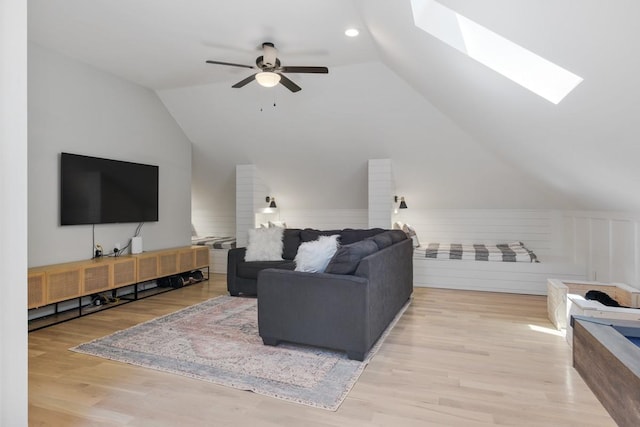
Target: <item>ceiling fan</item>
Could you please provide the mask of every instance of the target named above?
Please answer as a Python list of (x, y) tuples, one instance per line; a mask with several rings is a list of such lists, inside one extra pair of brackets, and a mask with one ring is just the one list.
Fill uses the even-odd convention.
[(208, 60), (205, 63), (247, 68), (259, 70), (258, 72), (240, 81), (232, 86), (234, 88), (240, 88), (246, 85), (255, 79), (261, 85), (265, 87), (272, 87), (280, 83), (292, 92), (298, 92), (302, 88), (288, 78), (282, 73), (313, 73), (328, 74), (328, 68), (321, 66), (281, 66), (281, 62), (277, 57), (277, 50), (272, 43), (266, 42), (262, 44), (263, 54), (256, 58), (256, 65), (254, 66), (218, 61)]

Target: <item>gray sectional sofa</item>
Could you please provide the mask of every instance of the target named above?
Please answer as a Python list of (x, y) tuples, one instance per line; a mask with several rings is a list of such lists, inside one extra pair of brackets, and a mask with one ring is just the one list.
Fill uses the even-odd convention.
[[(295, 266), (294, 260), (301, 243), (317, 240), (319, 236), (340, 235), (340, 245), (346, 245), (351, 244), (384, 232), (385, 230), (380, 228), (366, 229), (361, 230), (355, 229), (329, 230), (303, 229), (284, 229), (283, 242), (282, 261), (245, 261), (246, 247), (230, 249), (228, 253), (227, 272), (227, 286), (230, 296), (253, 296), (257, 295), (257, 281), (258, 273), (264, 269), (271, 268), (294, 270)], [(397, 230), (393, 233), (402, 233)]]
[[(362, 360), (400, 310), (408, 302), (413, 290), (412, 242), (402, 231), (394, 230), (371, 229), (367, 230), (291, 230), (284, 238), (283, 261), (269, 261), (265, 263), (249, 265), (240, 259), (243, 250), (229, 250), (229, 275), (234, 275), (228, 283), (230, 294), (258, 294), (258, 332), (266, 345), (276, 345), (280, 342), (289, 342), (330, 348), (345, 351), (350, 359)], [(298, 244), (318, 236), (340, 234), (341, 245), (324, 273), (313, 273), (294, 270), (295, 251), (287, 243), (295, 242), (297, 234), (300, 240)], [(252, 288), (251, 278), (255, 281), (256, 289)]]

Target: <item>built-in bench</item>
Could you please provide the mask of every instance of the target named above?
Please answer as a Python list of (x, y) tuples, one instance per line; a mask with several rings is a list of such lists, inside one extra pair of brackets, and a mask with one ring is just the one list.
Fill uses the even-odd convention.
[[(576, 315), (603, 318), (633, 320), (640, 320), (640, 290), (623, 283), (608, 283), (579, 281), (564, 281), (557, 279), (547, 279), (547, 307), (549, 319), (558, 330), (565, 329), (567, 342), (572, 346), (573, 333), (570, 323), (570, 315)], [(622, 305), (630, 308), (606, 306), (596, 300), (585, 300), (585, 294), (591, 290), (597, 290), (605, 293)]]

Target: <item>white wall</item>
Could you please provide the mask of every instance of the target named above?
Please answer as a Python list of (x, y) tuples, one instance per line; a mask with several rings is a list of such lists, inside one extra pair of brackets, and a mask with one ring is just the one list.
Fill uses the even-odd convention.
[(622, 282), (640, 289), (640, 214), (609, 212), (581, 211), (577, 212), (565, 212), (566, 237), (569, 253), (574, 261), (585, 264), (587, 268), (587, 276), (589, 280), (605, 282)]
[(565, 198), (502, 161), (500, 157), (487, 150), (380, 62), (332, 68), (327, 76), (300, 75), (295, 77), (304, 89), (295, 95), (280, 87), (266, 89), (254, 84), (235, 90), (225, 83), (160, 91), (159, 96), (194, 144), (193, 173), (193, 194), (194, 224), (200, 235), (213, 229), (216, 223), (225, 228), (234, 212), (235, 164), (255, 164), (277, 197), (278, 205), (288, 209), (367, 209), (367, 159), (388, 159), (392, 161), (396, 190), (410, 200), (414, 207), (458, 209), (493, 209), (578, 208)]
[(0, 269), (2, 298), (0, 302), (0, 427), (26, 426), (28, 421), (27, 405), (28, 401), (27, 384), (27, 322), (26, 318), (27, 296), (26, 286), (27, 280), (27, 127), (27, 10), (24, 0), (2, 0), (0, 4), (0, 198), (2, 205), (0, 212)]
[[(191, 224), (191, 144), (154, 92), (30, 43), (28, 75), (29, 93), (29, 266), (34, 266), (90, 258), (92, 254), (92, 229), (91, 225), (59, 226), (59, 157), (61, 151), (155, 165), (159, 165), (159, 222), (145, 223), (142, 230), (144, 250), (151, 250), (190, 244)], [(95, 240), (107, 250), (117, 243), (124, 246), (133, 234), (137, 224), (95, 225)]]

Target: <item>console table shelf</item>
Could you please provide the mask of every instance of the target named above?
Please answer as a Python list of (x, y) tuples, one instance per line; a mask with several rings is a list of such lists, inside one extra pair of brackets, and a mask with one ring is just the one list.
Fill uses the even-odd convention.
[[(197, 270), (206, 269), (208, 279), (209, 271), (209, 248), (205, 246), (191, 246), (145, 252), (140, 254), (115, 257), (103, 257), (89, 260), (72, 262), (30, 268), (28, 272), (28, 310), (54, 305), (55, 313), (45, 317), (56, 317), (53, 322), (40, 326), (34, 326), (39, 323), (39, 319), (30, 320), (30, 331), (38, 329), (128, 302), (144, 298), (145, 292), (155, 294), (171, 290), (174, 288), (162, 288), (162, 292), (153, 287), (153, 292), (138, 289), (139, 284), (160, 278)], [(115, 296), (117, 289), (128, 286), (134, 286), (133, 297), (119, 298), (119, 302), (98, 307), (83, 307), (81, 298), (110, 291)], [(65, 311), (77, 311), (77, 314), (58, 313), (58, 303), (78, 299), (77, 307)]]

